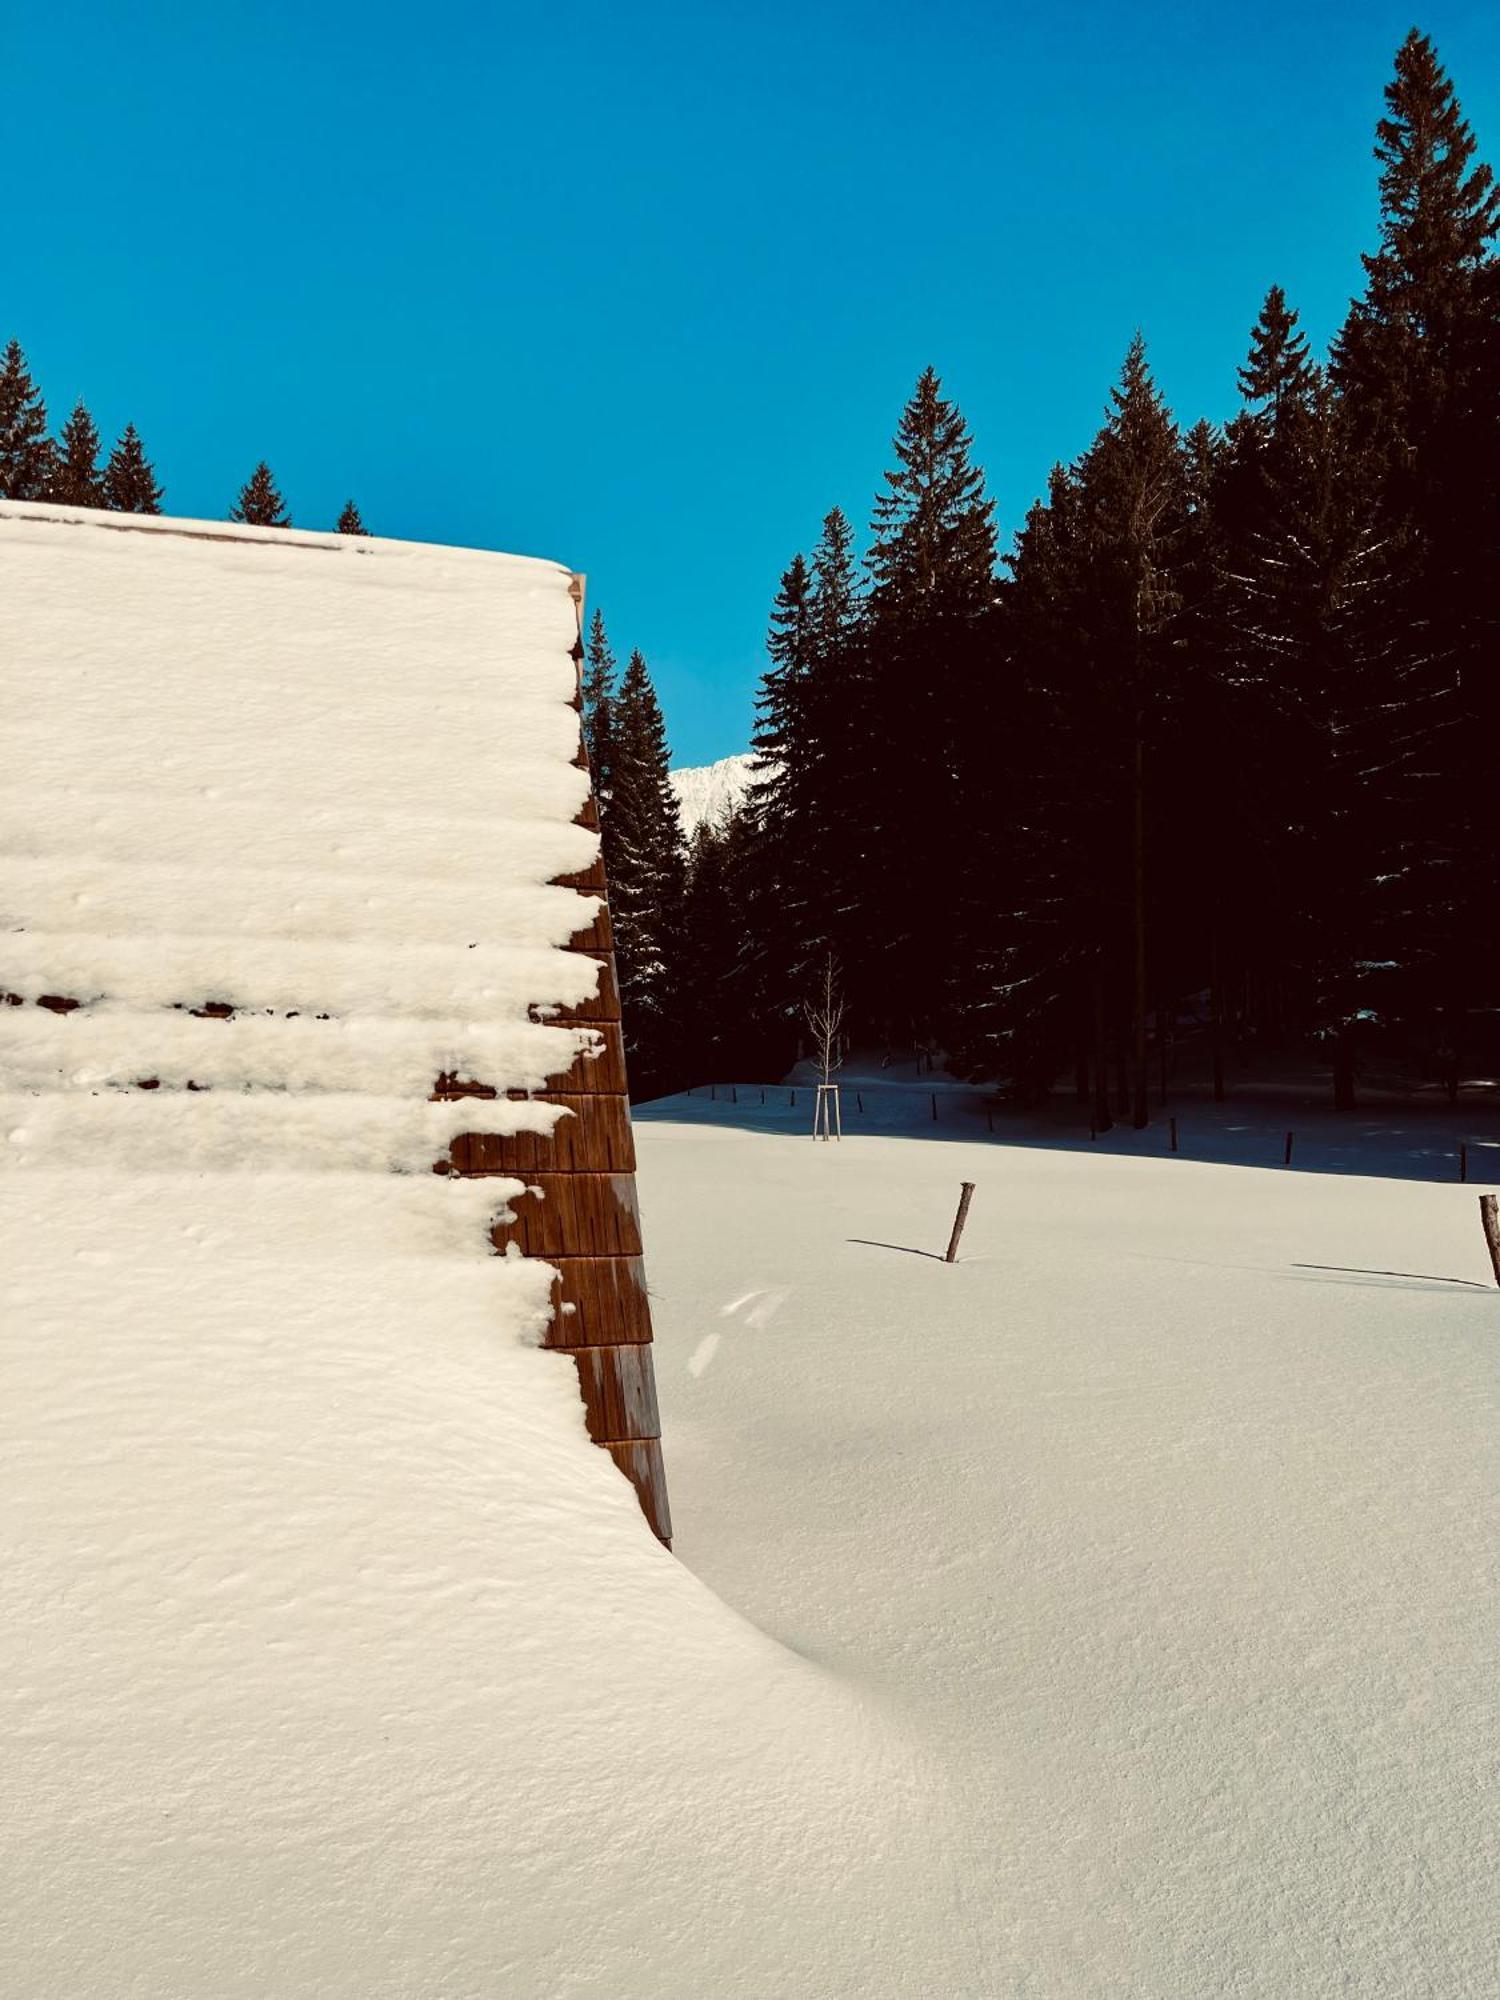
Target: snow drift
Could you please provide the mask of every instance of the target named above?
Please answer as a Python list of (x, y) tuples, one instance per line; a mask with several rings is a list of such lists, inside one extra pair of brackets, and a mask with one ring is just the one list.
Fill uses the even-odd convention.
[[(551, 564), (466, 551), (0, 505), (5, 762), (0, 802), (0, 1265), (4, 1271), (3, 1684), (11, 1733), (4, 1796), (7, 1990), (24, 2000), (487, 1996), (796, 1991), (819, 1936), (822, 1991), (854, 1994), (922, 1976), (915, 1910), (949, 1907), (930, 1786), (877, 1709), (725, 1609), (652, 1539), (629, 1486), (586, 1438), (573, 1365), (536, 1350), (550, 1291), (546, 1265), (488, 1255), (486, 1224), (518, 1183), (450, 1181), (429, 1170), (455, 1130), (548, 1129), (558, 1108), (521, 1098), (593, 1040), (547, 1016), (590, 992), (594, 963), (562, 948), (593, 906), (549, 884), (594, 854), (580, 828), (570, 573)], [(440, 1070), (498, 1085), (494, 1101), (426, 1102)]]

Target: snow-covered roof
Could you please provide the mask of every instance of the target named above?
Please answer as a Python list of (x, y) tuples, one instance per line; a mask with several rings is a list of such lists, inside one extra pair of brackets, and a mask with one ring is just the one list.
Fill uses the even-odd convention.
[[(10, 1163), (113, 1160), (167, 1166), (371, 1166), (426, 1171), (455, 1131), (550, 1130), (556, 1107), (506, 1099), (566, 1070), (592, 1033), (531, 1018), (587, 998), (598, 976), (594, 961), (564, 948), (598, 906), (553, 879), (588, 867), (597, 837), (573, 822), (588, 793), (573, 705), (578, 611), (570, 571), (547, 562), (451, 548), (0, 504), (0, 622), (6, 763), (0, 778), (0, 988), (13, 998), (0, 1017)], [(427, 1102), (441, 1072), (484, 1078), (501, 1093), (492, 1101)]]
[[(602, 1443), (666, 1530), (614, 990), (597, 852), (575, 701), (580, 590), (568, 568), (504, 555), (0, 502), (0, 1055), (0, 1593), (0, 1683), (24, 1751), (8, 1770), (7, 1808), (23, 1818), (26, 1862), (5, 1903), (28, 1913), (8, 1969), (18, 1992), (375, 1992), (404, 1950), (399, 1992), (438, 1991), (459, 1913), (391, 1942), (380, 1923), (429, 1858), (484, 1850), (487, 1880), (558, 1784), (592, 1811), (581, 1772), (514, 1786), (516, 1744), (538, 1742), (581, 1650), (621, 1651), (597, 1624), (610, 1576), (627, 1596), (668, 1564)], [(619, 1255), (570, 1257), (569, 1217), (617, 1225)], [(638, 1302), (629, 1327), (589, 1313), (589, 1275), (604, 1268), (603, 1295)], [(425, 1786), (466, 1788), (487, 1755), (495, 1783), (440, 1812)], [(497, 1672), (514, 1732), (476, 1723)], [(476, 1911), (472, 1965), (488, 1964), (495, 1926)], [(612, 1138), (604, 1173), (584, 1157), (591, 1132)], [(635, 1662), (667, 1677), (665, 1642)], [(537, 1346), (583, 1349), (576, 1370)], [(678, 1622), (664, 1598), (645, 1622)]]

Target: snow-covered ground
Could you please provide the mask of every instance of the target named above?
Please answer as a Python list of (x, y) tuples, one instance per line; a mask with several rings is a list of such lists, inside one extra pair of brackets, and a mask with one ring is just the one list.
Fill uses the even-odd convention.
[(0, 1638), (7, 1721), (0, 1827), (4, 1991), (15, 2000), (467, 2000), (921, 1991), (928, 1931), (959, 1923), (945, 1793), (880, 1699), (763, 1634), (654, 1542), (629, 1486), (585, 1437), (573, 1364), (517, 1340), (508, 1323), (546, 1303), (542, 1266), (474, 1256), (486, 1189), (425, 1176), (96, 1174), (36, 1170), (16, 1179), (0, 1209), (6, 1363)]
[(676, 769), (669, 773), (685, 835), (690, 839), (701, 823), (716, 821), (743, 799), (753, 777), (755, 758), (751, 753), (736, 753), (705, 766)]
[[(948, 1857), (958, 1911), (923, 1919), (933, 1960), (925, 1980), (876, 1979), (870, 1994), (1162, 1996), (1467, 1996), (1500, 1991), (1493, 1911), (1500, 1650), (1495, 1434), (1500, 1406), (1500, 1297), (1490, 1280), (1473, 1187), (1380, 1177), (1392, 1161), (1366, 1142), (1363, 1176), (1163, 1157), (1056, 1142), (1017, 1146), (986, 1135), (980, 1101), (941, 1083), (934, 1127), (926, 1079), (864, 1080), (838, 1147), (811, 1141), (806, 1090), (666, 1099), (637, 1113), (663, 1413), (681, 1560), (766, 1632), (881, 1704), (934, 1773), (956, 1822)], [(978, 1184), (958, 1264), (941, 1263), (961, 1179)], [(834, 1990), (811, 1947), (798, 1995)], [(1403, 1134), (1388, 1116), (1383, 1133), (1403, 1173)]]
[[(1484, 1995), (1500, 1988), (1488, 1903), (1495, 1870), (1495, 1425), (1500, 1326), (1473, 1198), (1494, 1163), (1472, 1109), (1327, 1120), (1299, 1108), (1297, 1165), (1276, 1170), (1285, 1105), (1184, 1109), (1178, 1158), (1154, 1130), (1087, 1143), (1074, 1108), (988, 1130), (980, 1096), (913, 1070), (846, 1077), (847, 1140), (813, 1144), (806, 1088), (661, 1100), (638, 1117), (677, 1558), (653, 1540), (627, 1483), (587, 1440), (572, 1362), (537, 1350), (548, 1268), (488, 1254), (486, 1226), (515, 1183), (457, 1183), (429, 1171), (454, 1130), (549, 1125), (557, 1110), (524, 1096), (427, 1103), (434, 1072), (459, 1067), (522, 1094), (570, 1063), (588, 1032), (526, 1018), (589, 991), (592, 963), (564, 950), (583, 906), (550, 879), (583, 864), (568, 571), (513, 559), (3, 504), (0, 990), (0, 1400), (0, 1935), (6, 1996), (36, 2000), (910, 2000)], [(979, 1186), (959, 1264), (939, 1262), (960, 1179)]]

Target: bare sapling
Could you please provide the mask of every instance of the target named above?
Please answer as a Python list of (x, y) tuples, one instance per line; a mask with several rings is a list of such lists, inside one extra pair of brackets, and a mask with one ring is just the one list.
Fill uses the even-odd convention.
[(815, 996), (804, 1004), (803, 1016), (813, 1041), (813, 1058), (818, 1070), (813, 1128), (814, 1138), (842, 1139), (840, 1090), (833, 1080), (834, 1072), (843, 1065), (842, 1029), (846, 1011), (836, 962), (830, 952), (826, 957), (821, 984)]

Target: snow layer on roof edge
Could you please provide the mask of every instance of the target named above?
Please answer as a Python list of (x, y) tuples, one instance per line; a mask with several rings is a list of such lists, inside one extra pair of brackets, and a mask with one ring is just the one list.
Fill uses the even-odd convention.
[[(2, 1162), (150, 1164), (212, 1167), (339, 1165), (411, 1171), (430, 1164), (456, 1132), (547, 1128), (546, 1107), (423, 1102), (439, 1072), (463, 1073), (505, 1090), (533, 1090), (595, 1043), (591, 1031), (539, 1026), (533, 1018), (592, 996), (597, 965), (563, 948), (598, 906), (552, 883), (587, 866), (598, 843), (573, 821), (587, 794), (574, 707), (577, 618), (570, 571), (537, 558), (4, 502), (1, 506), (0, 725), (13, 752), (0, 809), (0, 989), (32, 1003), (53, 995), (85, 1003), (64, 1017), (25, 1005), (0, 1008), (0, 1084), (36, 1099), (8, 1098)], [(187, 1010), (211, 1001), (237, 1009), (232, 1021), (196, 1020)], [(140, 1097), (107, 1087), (150, 1080), (158, 1087)]]

